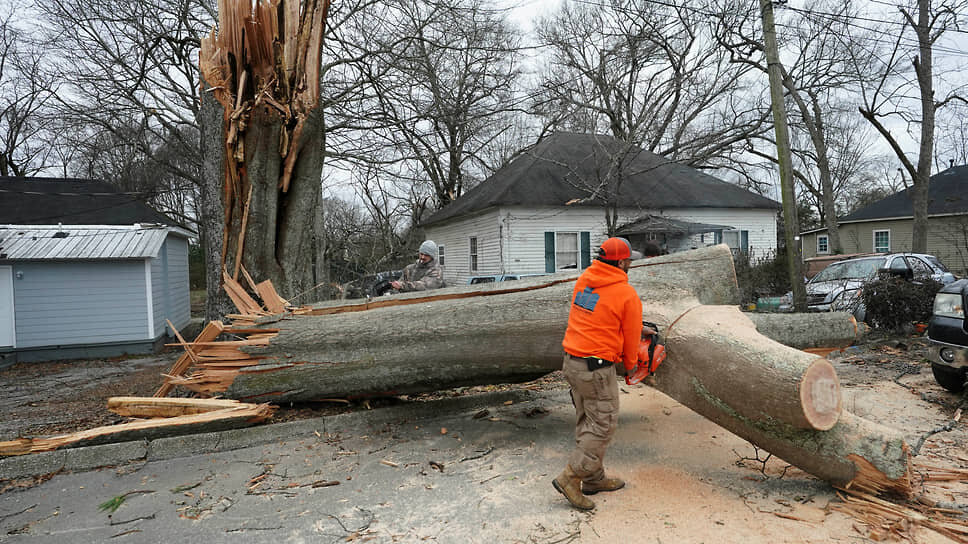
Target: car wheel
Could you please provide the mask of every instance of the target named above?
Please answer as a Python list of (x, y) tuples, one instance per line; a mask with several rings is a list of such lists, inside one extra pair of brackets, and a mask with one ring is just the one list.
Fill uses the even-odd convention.
[(968, 379), (968, 369), (955, 369), (939, 364), (932, 364), (932, 370), (937, 383), (952, 393), (960, 393), (964, 390), (966, 379)]

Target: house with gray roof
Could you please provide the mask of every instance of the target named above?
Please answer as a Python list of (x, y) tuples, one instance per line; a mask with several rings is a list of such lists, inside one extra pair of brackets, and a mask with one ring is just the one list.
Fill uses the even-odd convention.
[[(951, 167), (930, 177), (929, 188), (927, 253), (935, 256), (955, 273), (961, 275), (968, 275), (968, 165)], [(913, 230), (913, 208), (908, 188), (837, 219), (844, 253), (891, 252), (908, 252), (912, 250)], [(801, 233), (803, 258), (830, 255), (827, 228), (818, 228)]]
[(437, 242), (447, 282), (458, 285), (475, 275), (548, 273), (589, 266), (595, 249), (606, 238), (611, 224), (615, 233), (628, 237), (637, 250), (651, 240), (670, 253), (723, 242), (735, 249), (764, 255), (776, 250), (778, 203), (695, 169), (625, 143), (609, 136), (560, 132), (552, 134), (518, 156), (473, 189), (421, 222), (427, 238)]
[(140, 195), (120, 193), (111, 186), (99, 181), (34, 178), (0, 178), (0, 361), (0, 367), (20, 361), (102, 357), (151, 352), (171, 338), (165, 322), (170, 321), (179, 329), (190, 323), (188, 260), (188, 243), (191, 233), (145, 205)]

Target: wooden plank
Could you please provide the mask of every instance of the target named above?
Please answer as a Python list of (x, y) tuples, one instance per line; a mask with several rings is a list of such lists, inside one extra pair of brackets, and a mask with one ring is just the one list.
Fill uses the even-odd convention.
[(239, 407), (243, 404), (236, 400), (226, 399), (167, 398), (125, 396), (108, 398), (107, 405), (108, 410), (121, 416), (137, 418), (177, 417), (187, 415), (203, 413)]
[[(224, 328), (221, 321), (210, 321), (203, 329), (196, 338), (196, 342), (205, 342), (213, 340), (221, 334)], [(175, 362), (167, 374), (173, 376), (180, 376), (188, 369), (192, 361), (192, 356), (187, 353), (185, 353)], [(167, 378), (160, 388), (155, 392), (154, 397), (164, 397), (170, 392), (173, 386)]]
[(241, 269), (241, 271), (243, 276), (249, 286), (254, 292), (258, 292), (257, 286), (250, 274), (247, 271), (244, 266)]
[(264, 421), (270, 417), (274, 408), (267, 404), (241, 404), (237, 407), (177, 417), (141, 420), (117, 425), (100, 427), (63, 435), (46, 438), (22, 438), (12, 441), (0, 442), (0, 457), (26, 454), (53, 450), (65, 447), (75, 447), (126, 441), (152, 439), (163, 437), (214, 431), (247, 426)]
[(285, 312), (288, 302), (278, 294), (270, 280), (266, 280), (255, 286), (255, 290), (259, 295), (268, 310), (274, 314)]
[(223, 271), (223, 280), (226, 293), (233, 302), (239, 311), (247, 315), (265, 315), (267, 314), (257, 302), (233, 279), (229, 277), (228, 273)]
[[(248, 219), (252, 197), (253, 187), (250, 183), (247, 197), (245, 203), (240, 232), (239, 231), (238, 241), (235, 259), (235, 268), (232, 280), (237, 280), (241, 264)], [(243, 85), (248, 72), (243, 71), (241, 78)], [(242, 97), (241, 91), (238, 97), (240, 101)]]
[[(166, 322), (168, 326), (174, 333), (180, 344), (174, 344), (182, 346), (185, 350), (185, 353), (190, 357), (193, 362), (197, 362), (197, 357), (193, 350), (191, 345), (188, 344), (180, 334), (177, 329), (171, 322), (170, 320), (166, 319)], [(170, 346), (173, 344), (166, 344), (166, 346)]]

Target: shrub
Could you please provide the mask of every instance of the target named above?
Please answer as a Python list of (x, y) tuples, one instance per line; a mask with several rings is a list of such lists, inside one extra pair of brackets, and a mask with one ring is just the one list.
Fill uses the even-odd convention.
[(929, 278), (914, 282), (892, 275), (883, 275), (865, 284), (860, 295), (866, 308), (866, 322), (873, 327), (894, 331), (900, 331), (914, 322), (921, 322), (929, 320), (932, 313), (934, 296), (942, 284)]
[(741, 303), (755, 303), (759, 297), (780, 296), (790, 290), (789, 278), (785, 250), (781, 248), (777, 251), (758, 256), (752, 252), (734, 252), (734, 265), (741, 296)]

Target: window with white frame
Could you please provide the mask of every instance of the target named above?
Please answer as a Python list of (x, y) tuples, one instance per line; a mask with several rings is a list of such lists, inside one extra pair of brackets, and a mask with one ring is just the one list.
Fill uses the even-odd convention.
[(829, 252), (829, 244), (827, 235), (817, 235), (817, 254), (825, 254)]
[(469, 242), (469, 261), (470, 271), (474, 272), (478, 271), (478, 241), (477, 237), (470, 237)]
[(576, 232), (557, 232), (555, 240), (555, 268), (559, 270), (562, 269), (574, 269), (578, 268), (579, 258), (579, 234)]
[(438, 245), (438, 263), (442, 268), (445, 264), (445, 246), (443, 245)]
[(890, 230), (875, 230), (873, 233), (873, 252), (890, 252)]

